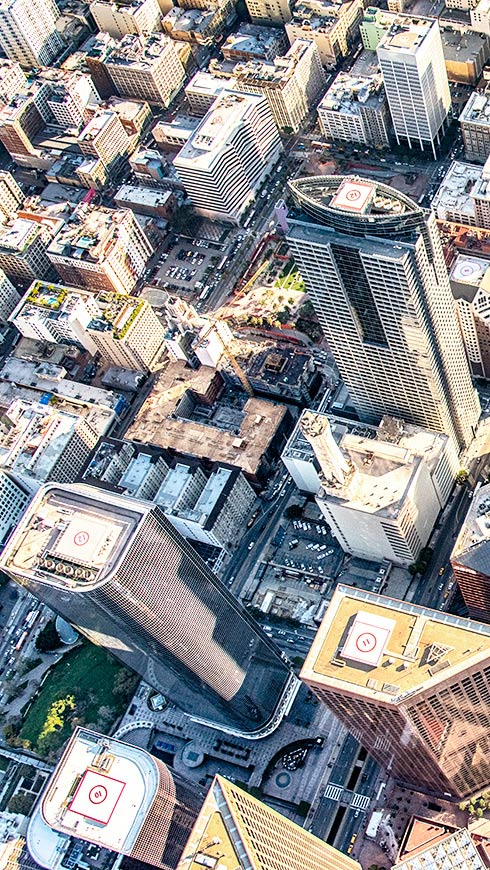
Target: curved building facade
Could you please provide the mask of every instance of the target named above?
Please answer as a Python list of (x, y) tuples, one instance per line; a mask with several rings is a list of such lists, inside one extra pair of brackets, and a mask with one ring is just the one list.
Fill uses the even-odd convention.
[(324, 176), (299, 179), (289, 182), (296, 209), (288, 219), (288, 243), (304, 280), (321, 325), (342, 377), (361, 420), (374, 424), (387, 413), (424, 427), (448, 433), (461, 451), (471, 442), (480, 414), (479, 400), (473, 386), (456, 315), (439, 233), (434, 215), (419, 207), (413, 200), (384, 184), (354, 176)]
[(195, 718), (233, 732), (259, 737), (276, 727), (295, 694), (297, 679), (277, 648), (164, 516), (160, 508), (146, 501), (129, 498), (84, 485), (47, 485), (39, 491), (3, 552), (2, 565), (6, 573), (47, 604), (91, 640), (115, 655), (183, 710)]

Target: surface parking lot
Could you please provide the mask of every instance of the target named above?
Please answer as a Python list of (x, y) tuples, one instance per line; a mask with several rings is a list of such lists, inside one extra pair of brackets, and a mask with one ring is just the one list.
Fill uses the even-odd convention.
[(331, 535), (328, 528), (324, 522), (307, 519), (294, 520), (289, 524), (282, 544), (278, 547), (274, 557), (274, 563), (288, 569), (292, 572), (304, 575), (307, 585), (322, 585), (324, 581), (334, 576), (339, 569), (343, 558), (343, 552), (336, 541)]
[(176, 243), (168, 246), (161, 258), (153, 279), (155, 285), (171, 291), (180, 291), (184, 290), (199, 296), (212, 272), (206, 270), (213, 270), (223, 254), (209, 242), (204, 240), (189, 241), (177, 239)]

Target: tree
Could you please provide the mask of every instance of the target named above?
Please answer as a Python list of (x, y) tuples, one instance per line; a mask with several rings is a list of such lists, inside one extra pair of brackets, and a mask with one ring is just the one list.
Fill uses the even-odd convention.
[(37, 650), (41, 652), (49, 652), (59, 648), (61, 641), (58, 633), (56, 629), (54, 620), (50, 620), (39, 633), (36, 639), (35, 645)]
[(28, 794), (24, 792), (19, 792), (12, 795), (9, 800), (7, 806), (8, 811), (12, 813), (16, 813), (28, 816), (30, 813), (35, 797), (33, 794)]
[(116, 676), (113, 685), (113, 695), (120, 695), (124, 697), (129, 697), (134, 691), (138, 677), (134, 673), (122, 667)]
[(302, 517), (303, 511), (300, 505), (296, 504), (292, 504), (285, 509), (284, 514), (288, 519), (298, 519)]
[(468, 470), (462, 467), (457, 473), (455, 477), (455, 481), (457, 485), (462, 486), (466, 484), (468, 480), (469, 476)]

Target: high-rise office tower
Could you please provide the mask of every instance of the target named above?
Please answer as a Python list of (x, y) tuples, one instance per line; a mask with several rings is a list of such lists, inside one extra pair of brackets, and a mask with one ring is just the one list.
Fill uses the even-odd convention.
[(364, 422), (375, 423), (386, 413), (424, 427), (448, 433), (461, 450), (471, 442), (480, 412), (479, 400), (473, 386), (458, 324), (435, 216), (421, 209), (413, 200), (384, 184), (355, 177), (322, 176), (295, 180), (289, 183), (299, 211), (289, 222), (288, 242), (302, 275), (331, 350), (358, 414)]
[(164, 516), (163, 511), (154, 504), (82, 485), (47, 485), (39, 491), (3, 552), (2, 566), (6, 573), (64, 617), (93, 642), (108, 649), (181, 708), (196, 718), (255, 739), (275, 729), (294, 697), (298, 682), (277, 648)]
[(476, 489), (453, 549), (451, 556), (451, 566), (465, 602), (470, 618), (490, 623), (490, 483)]
[(211, 786), (176, 870), (196, 870), (200, 867), (219, 868), (234, 870), (271, 870), (286, 867), (290, 870), (360, 870), (359, 863), (330, 846), (282, 815), (220, 776), (216, 776)]
[(364, 591), (338, 585), (302, 670), (302, 679), (388, 772), (398, 780), (427, 793), (459, 799), (486, 788), (490, 779), (490, 626)]
[(48, 867), (44, 854), (51, 849), (51, 838), (46, 835), (46, 826), (60, 833), (90, 841), (100, 847), (119, 852), (164, 870), (174, 870), (204, 799), (204, 792), (166, 767), (164, 763), (140, 748), (79, 727), (72, 736), (34, 812), (27, 835), (27, 844), (33, 858)]
[(1, 0), (0, 7), (0, 46), (10, 60), (18, 61), (23, 66), (28, 68), (50, 64), (60, 52), (63, 46), (63, 41), (60, 34), (56, 28), (56, 23), (60, 15), (58, 8), (54, 0)]
[(410, 147), (415, 143), (422, 149), (430, 147), (436, 159), (436, 147), (442, 135), (451, 106), (451, 101), (442, 43), (438, 21), (434, 19), (400, 15), (394, 21), (378, 46), (377, 52), (397, 142), (407, 141)]

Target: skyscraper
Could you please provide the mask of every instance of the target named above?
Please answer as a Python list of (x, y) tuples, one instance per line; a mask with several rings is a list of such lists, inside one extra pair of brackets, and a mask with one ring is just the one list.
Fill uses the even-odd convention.
[(394, 21), (378, 46), (377, 53), (397, 141), (406, 140), (410, 146), (414, 144), (431, 148), (436, 159), (436, 145), (440, 140), (451, 106), (451, 101), (442, 43), (438, 21), (434, 19), (399, 15)]
[(161, 761), (140, 748), (85, 729), (76, 728), (43, 794), (30, 823), (27, 840), (32, 857), (45, 866), (44, 853), (51, 848), (50, 838), (45, 836), (45, 826), (63, 834), (87, 840), (101, 847), (125, 854), (165, 870), (174, 870), (203, 801), (204, 794), (199, 787), (184, 780)]
[(281, 867), (290, 870), (360, 870), (359, 863), (338, 851), (222, 777), (216, 776), (211, 786), (176, 870), (196, 870), (200, 867), (257, 870), (276, 870)]
[(336, 590), (302, 669), (301, 678), (392, 776), (418, 790), (455, 799), (466, 797), (485, 788), (490, 780), (490, 626), (375, 594), (339, 585)]
[(462, 525), (451, 555), (451, 564), (459, 587), (465, 602), (470, 618), (490, 623), (490, 483), (476, 489), (467, 514)]
[(10, 60), (18, 61), (21, 65), (28, 68), (50, 64), (60, 52), (63, 46), (63, 41), (60, 34), (56, 28), (56, 22), (61, 15), (54, 0), (1, 0), (0, 7), (0, 46)]
[(288, 241), (343, 379), (360, 418), (374, 424), (386, 413), (430, 429), (447, 432), (461, 450), (471, 442), (480, 412), (478, 397), (473, 387), (456, 315), (441, 243), (434, 215), (420, 208), (413, 200), (384, 184), (355, 177), (322, 176), (295, 180), (289, 183), (298, 209), (289, 221)]
[(254, 739), (263, 736), (276, 728), (294, 696), (298, 682), (277, 648), (169, 522), (158, 505), (82, 485), (47, 485), (39, 491), (3, 552), (1, 563), (6, 572), (97, 644), (105, 647), (181, 708), (196, 718)]

